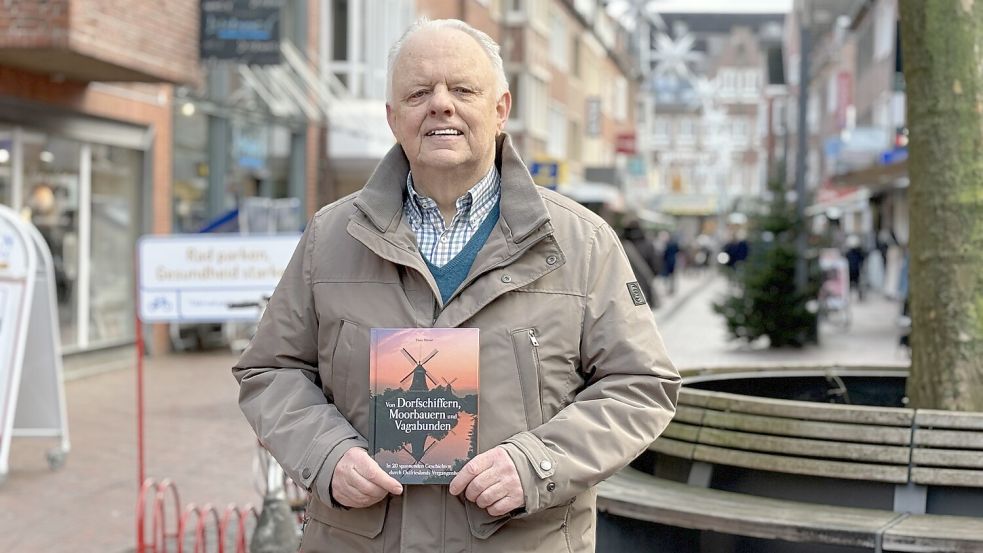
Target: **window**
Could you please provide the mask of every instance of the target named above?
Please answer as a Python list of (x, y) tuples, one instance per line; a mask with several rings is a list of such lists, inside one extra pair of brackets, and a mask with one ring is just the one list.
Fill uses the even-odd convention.
[(508, 73), (508, 84), (512, 99), (511, 109), (509, 118), (522, 120), (521, 105), (521, 77), (519, 73)]
[(335, 61), (348, 61), (348, 0), (333, 0), (331, 13), (332, 29), (332, 48), (331, 59)]
[(745, 93), (756, 95), (759, 84), (759, 72), (755, 69), (745, 70), (743, 75), (744, 79), (743, 86)]
[(139, 211), (137, 191), (142, 180), (143, 154), (139, 151), (103, 145), (92, 145), (91, 177), (91, 267), (90, 301), (88, 340), (90, 344), (119, 342), (133, 338), (133, 311), (131, 307), (133, 284), (132, 257), (127, 253), (133, 251), (138, 232), (136, 218)]
[(569, 44), (566, 32), (566, 25), (562, 15), (558, 13), (553, 13), (550, 18), (550, 27), (549, 42), (550, 60), (552, 64), (561, 70), (566, 70), (569, 64), (568, 53)]
[(568, 157), (572, 160), (581, 160), (582, 156), (582, 133), (579, 125), (576, 121), (572, 120), (569, 123), (569, 136)]
[(40, 133), (29, 132), (24, 134), (23, 159), (23, 191), (24, 205), (32, 223), (40, 232), (51, 251), (54, 266), (58, 316), (62, 344), (69, 348), (79, 345), (79, 316), (80, 229), (79, 225), (81, 160), (82, 144), (72, 140)]
[(874, 60), (881, 60), (892, 54), (896, 42), (894, 34), (896, 26), (896, 20), (893, 6), (887, 2), (882, 2), (877, 5), (875, 12), (874, 33)]
[(809, 98), (808, 106), (808, 110), (806, 115), (807, 119), (807, 127), (810, 132), (813, 133), (817, 132), (818, 128), (820, 115), (819, 102), (818, 98), (814, 95)]
[(13, 188), (13, 157), (14, 153), (13, 140), (13, 129), (6, 127), (0, 126), (0, 204), (11, 206), (13, 201), (12, 186)]
[(551, 106), (549, 109), (549, 134), (547, 138), (547, 154), (552, 157), (558, 159), (565, 159), (567, 152), (567, 122), (565, 113), (559, 106)]
[(627, 119), (628, 115), (628, 86), (627, 81), (624, 77), (618, 76), (614, 82), (613, 114), (614, 118), (620, 121)]
[(719, 88), (720, 94), (723, 96), (733, 96), (736, 91), (736, 74), (734, 69), (721, 69), (718, 74)]
[(681, 117), (678, 121), (678, 137), (680, 142), (685, 142), (689, 143), (693, 142), (695, 138), (694, 133), (694, 123), (692, 118), (688, 117)]
[(667, 143), (670, 137), (669, 132), (670, 127), (669, 120), (665, 118), (656, 118), (654, 122), (653, 135), (654, 133), (654, 142)]
[(575, 33), (572, 37), (570, 55), (571, 55), (570, 68), (573, 76), (577, 77), (581, 77), (581, 58), (579, 38)]
[(532, 132), (542, 135), (548, 133), (547, 85), (545, 81), (533, 75), (527, 75), (528, 94), (523, 101), (527, 106), (526, 111), (529, 127)]
[(734, 119), (732, 130), (733, 132), (732, 137), (734, 144), (742, 146), (747, 144), (748, 140), (748, 124), (746, 120), (742, 118)]

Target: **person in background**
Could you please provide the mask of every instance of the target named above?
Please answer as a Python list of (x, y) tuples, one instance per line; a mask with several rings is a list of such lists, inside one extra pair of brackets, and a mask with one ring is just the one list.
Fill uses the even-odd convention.
[(864, 297), (864, 284), (861, 277), (866, 255), (862, 247), (860, 237), (854, 234), (850, 234), (846, 240), (846, 251), (844, 255), (847, 260), (850, 284), (850, 288), (857, 291), (859, 301), (863, 301)]

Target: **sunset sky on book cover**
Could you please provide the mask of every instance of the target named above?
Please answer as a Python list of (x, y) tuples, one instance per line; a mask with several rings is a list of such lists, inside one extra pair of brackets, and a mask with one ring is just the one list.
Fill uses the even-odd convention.
[(479, 331), (473, 328), (430, 328), (384, 329), (373, 328), (371, 334), (370, 377), (373, 410), (372, 414), (374, 431), (371, 442), (373, 456), (383, 469), (404, 484), (446, 484), (477, 451)]

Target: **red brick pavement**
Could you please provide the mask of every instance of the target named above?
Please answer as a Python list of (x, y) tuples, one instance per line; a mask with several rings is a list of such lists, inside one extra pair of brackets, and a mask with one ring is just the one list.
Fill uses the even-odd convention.
[[(119, 553), (135, 547), (135, 504), (137, 497), (137, 454), (136, 441), (135, 370), (120, 370), (67, 382), (66, 389), (72, 450), (63, 469), (50, 473), (43, 452), (57, 444), (55, 440), (13, 438), (8, 479), (0, 488), (0, 552), (33, 553)], [(256, 440), (236, 405), (237, 386), (229, 370), (236, 357), (221, 353), (181, 354), (148, 359), (146, 370), (146, 441), (147, 477), (170, 478), (178, 485), (182, 503), (211, 503), (223, 508), (229, 502), (262, 504), (253, 487), (252, 466)]]

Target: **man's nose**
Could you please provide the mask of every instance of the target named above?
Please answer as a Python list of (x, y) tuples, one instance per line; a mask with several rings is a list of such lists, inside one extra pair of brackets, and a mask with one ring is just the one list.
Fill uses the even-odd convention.
[(430, 116), (445, 115), (452, 115), (454, 112), (454, 105), (452, 95), (446, 87), (436, 87), (431, 98), (430, 107)]

